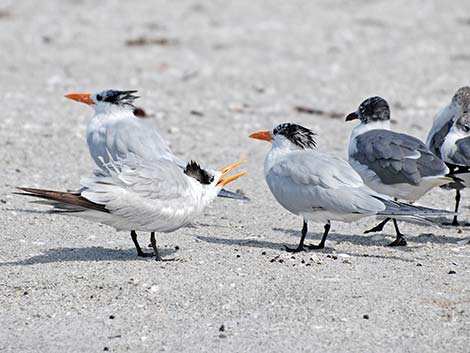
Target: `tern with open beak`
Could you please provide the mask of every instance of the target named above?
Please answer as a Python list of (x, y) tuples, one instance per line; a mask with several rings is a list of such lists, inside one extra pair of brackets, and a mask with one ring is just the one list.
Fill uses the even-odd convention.
[[(271, 142), (272, 146), (265, 159), (264, 166), (265, 179), (272, 193), (278, 202), (289, 211), (303, 218), (303, 225), (300, 242), (297, 248), (290, 248), (286, 246), (286, 251), (295, 252), (303, 251), (306, 247), (310, 249), (323, 249), (331, 226), (330, 221), (351, 222), (367, 216), (406, 217), (418, 218), (454, 214), (451, 212), (415, 206), (390, 200), (388, 196), (379, 194), (365, 185), (360, 176), (345, 160), (332, 155), (315, 150), (316, 144), (314, 139), (315, 133), (309, 129), (299, 125), (290, 123), (285, 123), (277, 126), (271, 131), (263, 131), (252, 134), (248, 137)], [(319, 245), (304, 245), (308, 221), (324, 223), (324, 232)]]
[[(109, 175), (109, 168), (104, 166), (112, 160), (126, 159), (130, 153), (135, 155), (145, 162), (158, 162), (162, 160), (169, 160), (184, 170), (187, 163), (173, 154), (168, 143), (159, 133), (156, 128), (143, 119), (137, 118), (134, 114), (134, 101), (138, 98), (136, 90), (105, 90), (94, 94), (84, 93), (76, 93), (65, 95), (66, 98), (91, 106), (95, 113), (88, 125), (87, 129), (86, 138), (90, 154), (96, 165), (95, 175)], [(217, 196), (241, 200), (249, 200), (245, 196), (220, 188)], [(132, 240), (136, 239), (136, 233), (134, 229), (131, 233)]]
[[(359, 120), (359, 124), (352, 130), (348, 152), (350, 164), (362, 178), (365, 184), (375, 191), (403, 201), (414, 202), (433, 188), (451, 183), (453, 179), (447, 176), (449, 170), (443, 161), (439, 158), (420, 140), (410, 135), (395, 132), (390, 130), (390, 118), (391, 114), (389, 105), (385, 99), (377, 96), (365, 99), (355, 111), (346, 116), (346, 121)], [(397, 238), (388, 246), (405, 246), (407, 242), (404, 236), (399, 230), (397, 220), (393, 218), (387, 218), (371, 229), (365, 231), (365, 233), (380, 232), (388, 221), (393, 220)]]
[[(175, 163), (166, 159), (147, 161), (136, 155), (128, 154), (127, 158), (122, 160), (110, 160), (102, 166), (108, 172), (104, 175), (98, 175), (82, 180), (80, 192), (73, 193), (31, 188), (19, 188), (23, 194), (44, 199), (36, 202), (54, 206), (52, 212), (80, 217), (108, 225), (120, 231), (130, 231), (138, 256), (146, 257), (155, 256), (156, 260), (161, 261), (155, 238), (155, 232), (172, 232), (188, 224), (198, 216), (217, 196), (222, 187), (242, 176), (247, 172), (241, 172), (229, 177), (227, 173), (244, 162), (236, 162), (218, 171), (202, 169), (197, 162), (189, 161), (183, 170)], [(153, 253), (144, 253), (137, 241), (136, 230), (150, 232)]]
[[(159, 160), (163, 159), (172, 161), (184, 169), (187, 163), (174, 155), (168, 143), (159, 133), (156, 128), (143, 119), (137, 118), (134, 114), (134, 101), (138, 98), (136, 90), (105, 90), (94, 94), (86, 93), (76, 93), (64, 95), (67, 98), (91, 106), (95, 113), (87, 127), (86, 138), (90, 154), (98, 168), (95, 174), (108, 173), (107, 168), (102, 167), (112, 159), (125, 159), (129, 153), (135, 154), (145, 161)], [(245, 196), (223, 189), (221, 189), (218, 196), (242, 200), (249, 200)]]

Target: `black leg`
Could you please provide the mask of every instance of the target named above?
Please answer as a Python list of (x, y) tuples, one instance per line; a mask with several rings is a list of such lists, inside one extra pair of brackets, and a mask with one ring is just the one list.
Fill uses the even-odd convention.
[(151, 232), (150, 240), (152, 248), (153, 248), (156, 261), (174, 261), (175, 259), (176, 258), (171, 258), (163, 259), (160, 255), (158, 251), (157, 244), (156, 246), (155, 232)]
[(364, 234), (367, 234), (373, 232), (381, 232), (386, 224), (392, 219), (390, 218), (386, 218), (386, 219), (374, 227), (365, 231), (364, 230)]
[(314, 245), (310, 244), (305, 246), (309, 249), (323, 249), (325, 244), (325, 242), (331, 226), (330, 221), (327, 221), (329, 222), (325, 224), (324, 229), (324, 233), (322, 237), (321, 241), (318, 245)]
[(140, 257), (150, 257), (154, 256), (154, 253), (147, 253), (143, 252), (138, 242), (137, 238), (137, 234), (133, 229), (130, 234), (133, 242), (137, 251), (137, 255)]
[[(455, 199), (456, 203), (455, 204), (455, 212), (458, 212), (460, 201), (461, 197), (460, 190), (456, 190), (456, 194)], [(457, 215), (454, 215), (453, 220), (451, 225), (454, 226), (459, 226), (458, 217)]]
[(304, 244), (305, 237), (308, 230), (307, 223), (304, 219), (303, 224), (302, 233), (300, 242), (297, 248), (292, 248), (285, 246), (286, 251), (290, 252), (295, 253), (302, 251), (305, 251), (303, 242)]
[(396, 239), (391, 243), (387, 246), (405, 246), (407, 245), (407, 241), (405, 239), (403, 234), (399, 231), (398, 224), (395, 218), (393, 221), (396, 233)]

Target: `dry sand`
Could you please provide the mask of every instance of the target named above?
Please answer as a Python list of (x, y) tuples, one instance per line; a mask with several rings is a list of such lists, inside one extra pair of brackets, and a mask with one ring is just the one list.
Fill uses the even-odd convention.
[[(22, 1), (4, 0), (0, 3), (1, 83), (0, 153), (2, 165), (0, 192), (0, 352), (156, 352), (280, 352), (293, 351), (370, 352), (468, 352), (470, 348), (469, 230), (441, 229), (411, 224), (402, 225), (410, 246), (392, 249), (384, 246), (393, 239), (393, 227), (389, 224), (384, 235), (366, 236), (361, 232), (375, 223), (373, 218), (350, 224), (334, 223), (325, 250), (291, 255), (282, 250), (282, 244), (297, 244), (302, 221), (276, 204), (263, 180), (263, 159), (270, 145), (246, 138), (249, 133), (291, 120), (313, 128), (319, 135), (319, 148), (345, 157), (351, 125), (329, 115), (300, 114), (293, 109), (298, 105), (342, 114), (354, 110), (367, 95), (381, 95), (390, 101), (396, 129), (425, 138), (434, 114), (448, 102), (456, 89), (469, 83), (470, 2), (466, 1), (231, 1)], [(65, 93), (107, 89), (139, 89), (142, 98), (137, 103), (154, 115), (153, 122), (171, 142), (176, 154), (217, 167), (242, 157), (249, 159), (247, 176), (232, 184), (253, 199), (249, 204), (218, 199), (193, 226), (157, 238), (165, 256), (177, 256), (181, 262), (163, 263), (137, 258), (128, 234), (75, 218), (44, 214), (44, 207), (28, 203), (29, 199), (12, 195), (15, 186), (36, 186), (59, 189), (75, 189), (81, 176), (89, 174), (91, 164), (84, 138), (86, 125), (92, 114), (88, 107), (63, 99)], [(437, 188), (420, 200), (422, 205), (452, 209), (454, 194)], [(470, 218), (470, 192), (464, 192), (462, 218)], [(323, 225), (311, 223), (309, 236), (317, 243)], [(145, 245), (148, 234), (139, 235)]]

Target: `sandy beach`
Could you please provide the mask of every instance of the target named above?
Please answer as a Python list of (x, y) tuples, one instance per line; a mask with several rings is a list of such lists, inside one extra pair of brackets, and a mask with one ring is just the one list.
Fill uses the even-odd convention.
[[(280, 207), (264, 182), (263, 163), (269, 144), (247, 138), (250, 133), (284, 122), (295, 122), (312, 128), (318, 135), (318, 149), (346, 158), (350, 133), (356, 122), (346, 123), (343, 118), (368, 96), (379, 95), (390, 101), (394, 129), (425, 139), (435, 114), (449, 102), (456, 89), (470, 83), (470, 3), (466, 1), (326, 1), (114, 1), (2, 1), (0, 5), (0, 94), (3, 112), (0, 121), (0, 232), (0, 352), (468, 352), (470, 348), (470, 228), (440, 228), (405, 222), (400, 226), (408, 241), (407, 247), (393, 248), (384, 246), (395, 238), (391, 223), (382, 234), (364, 236), (363, 231), (377, 223), (373, 217), (349, 224), (333, 223), (325, 249), (291, 255), (283, 250), (283, 244), (297, 245), (303, 221)], [(229, 186), (250, 196), (251, 202), (217, 199), (193, 225), (169, 234), (156, 234), (164, 257), (177, 257), (180, 261), (160, 263), (137, 257), (128, 233), (76, 218), (45, 213), (47, 207), (29, 203), (30, 199), (13, 194), (17, 185), (62, 190), (77, 189), (81, 177), (89, 175), (93, 166), (85, 140), (86, 125), (93, 113), (89, 107), (64, 99), (64, 93), (95, 92), (107, 88), (140, 90), (136, 104), (147, 112), (149, 121), (169, 140), (176, 155), (216, 168), (246, 157), (248, 174)], [(453, 210), (454, 193), (436, 188), (418, 201), (418, 205)], [(463, 191), (461, 219), (470, 221), (470, 191)], [(324, 225), (310, 223), (308, 241), (318, 242)], [(140, 233), (139, 238), (146, 246), (148, 234)], [(310, 113), (298, 112), (298, 107), (310, 108)]]

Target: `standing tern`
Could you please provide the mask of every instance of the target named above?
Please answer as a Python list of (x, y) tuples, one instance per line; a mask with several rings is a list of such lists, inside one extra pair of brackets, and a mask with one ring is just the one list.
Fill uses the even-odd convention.
[[(107, 168), (103, 167), (110, 159), (125, 159), (129, 153), (135, 154), (146, 161), (151, 161), (165, 159), (175, 163), (184, 169), (186, 162), (180, 159), (173, 154), (167, 141), (159, 134), (157, 130), (144, 119), (137, 118), (134, 114), (134, 101), (138, 98), (136, 90), (105, 90), (94, 94), (86, 93), (76, 93), (64, 95), (66, 98), (83, 103), (92, 107), (95, 113), (87, 127), (86, 138), (90, 154), (98, 169), (96, 173), (107, 173)], [(217, 196), (245, 200), (249, 200), (244, 196), (222, 189)]]
[[(456, 190), (455, 203), (455, 212), (458, 212), (461, 196), (461, 190), (470, 184), (470, 87), (466, 86), (458, 89), (454, 95), (450, 103), (445, 107), (435, 116), (432, 127), (427, 137), (426, 143), (429, 148), (446, 163), (450, 170), (450, 174), (459, 179), (454, 183), (450, 184), (449, 188)], [(457, 215), (455, 215), (451, 224), (455, 226), (459, 225)]]
[[(348, 152), (350, 164), (362, 178), (365, 184), (375, 191), (392, 197), (410, 202), (414, 202), (434, 187), (447, 184), (453, 180), (447, 176), (449, 170), (443, 161), (430, 151), (422, 141), (410, 135), (395, 132), (390, 130), (390, 108), (386, 100), (380, 97), (370, 97), (363, 101), (356, 111), (347, 115), (346, 121), (359, 119), (360, 123), (352, 130)], [(397, 220), (393, 218), (396, 234), (396, 238), (389, 246), (406, 246), (406, 241), (398, 227)], [(382, 231), (383, 227), (392, 218), (386, 218), (385, 220), (365, 233)]]
[[(134, 101), (138, 98), (136, 90), (105, 90), (93, 94), (87, 93), (76, 93), (65, 95), (66, 98), (83, 103), (92, 107), (95, 113), (87, 127), (86, 138), (90, 154), (97, 167), (95, 175), (109, 175), (108, 169), (104, 166), (111, 160), (126, 159), (129, 154), (137, 155), (141, 159), (147, 162), (165, 160), (171, 161), (184, 170), (186, 163), (173, 154), (168, 143), (158, 132), (156, 128), (152, 126), (144, 119), (137, 118), (134, 114)], [(223, 197), (242, 200), (248, 200), (248, 198), (239, 194), (220, 188), (218, 196)], [(130, 235), (135, 243), (136, 234), (133, 230)]]
[(271, 131), (262, 131), (251, 134), (251, 138), (272, 142), (272, 147), (265, 158), (264, 167), (265, 179), (272, 193), (278, 202), (289, 211), (304, 218), (300, 242), (297, 248), (290, 248), (286, 246), (286, 250), (290, 252), (304, 251), (304, 241), (307, 231), (307, 221), (325, 223), (324, 232), (319, 245), (305, 245), (309, 249), (323, 249), (330, 227), (330, 221), (351, 222), (367, 216), (404, 217), (421, 218), (421, 217), (454, 214), (450, 212), (415, 206), (394, 201), (374, 191), (364, 184), (360, 176), (345, 160), (329, 154), (316, 151), (315, 133), (309, 129), (299, 125), (290, 123), (285, 123), (277, 126)]
[[(52, 212), (80, 217), (114, 227), (117, 231), (130, 231), (138, 256), (146, 257), (155, 256), (157, 261), (162, 261), (155, 241), (155, 232), (172, 232), (188, 224), (204, 210), (216, 197), (222, 187), (247, 173), (241, 172), (231, 176), (226, 176), (229, 172), (244, 162), (236, 162), (218, 171), (202, 169), (195, 161), (189, 161), (183, 170), (172, 161), (165, 159), (150, 161), (129, 153), (126, 159), (118, 160), (111, 159), (101, 166), (107, 173), (87, 178), (81, 181), (81, 188), (79, 192), (63, 192), (21, 187), (22, 195), (34, 196), (43, 199), (37, 202), (54, 206)], [(154, 253), (144, 253), (137, 240), (137, 231), (151, 232), (151, 245)]]

